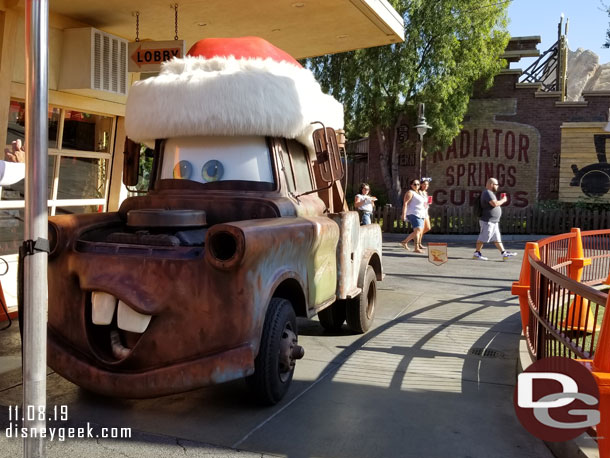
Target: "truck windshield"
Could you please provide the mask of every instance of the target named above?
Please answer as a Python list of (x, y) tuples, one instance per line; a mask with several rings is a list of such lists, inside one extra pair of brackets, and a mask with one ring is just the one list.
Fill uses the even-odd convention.
[(166, 141), (162, 160), (161, 179), (181, 179), (195, 181), (201, 183), (211, 183), (223, 181), (244, 181), (274, 184), (272, 167), (269, 150), (265, 138), (261, 136), (235, 137), (208, 136), (206, 137), (193, 137), (171, 138)]

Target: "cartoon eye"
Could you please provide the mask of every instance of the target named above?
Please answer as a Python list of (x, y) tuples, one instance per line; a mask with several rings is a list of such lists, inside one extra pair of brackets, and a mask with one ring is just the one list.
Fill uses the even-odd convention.
[(222, 177), (224, 172), (224, 168), (221, 162), (217, 160), (210, 160), (203, 165), (202, 170), (202, 177), (204, 181), (209, 182), (219, 181)]
[(178, 179), (190, 179), (193, 169), (192, 165), (189, 161), (183, 160), (178, 162), (175, 166), (173, 170), (173, 178)]

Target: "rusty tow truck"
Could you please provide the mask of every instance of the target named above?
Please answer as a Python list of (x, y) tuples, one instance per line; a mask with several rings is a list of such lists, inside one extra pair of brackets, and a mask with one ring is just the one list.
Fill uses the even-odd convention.
[[(380, 226), (360, 226), (358, 213), (347, 209), (340, 182), (343, 171), (335, 129), (307, 127), (305, 141), (275, 134), (255, 135), (248, 131), (233, 136), (195, 123), (192, 130), (174, 136), (175, 126), (168, 132), (145, 121), (154, 141), (152, 177), (148, 194), (125, 199), (117, 212), (50, 217), (48, 364), (62, 376), (88, 390), (111, 396), (134, 398), (161, 396), (244, 377), (257, 396), (268, 405), (281, 401), (291, 382), (296, 361), (304, 355), (299, 345), (296, 316), (310, 318), (317, 314), (322, 326), (335, 332), (347, 321), (348, 328), (355, 333), (365, 333), (373, 321), (376, 303), (376, 282), (383, 278)], [(138, 163), (143, 146), (128, 139), (125, 150), (124, 183), (133, 186), (138, 179)], [(131, 114), (128, 100), (127, 121)]]

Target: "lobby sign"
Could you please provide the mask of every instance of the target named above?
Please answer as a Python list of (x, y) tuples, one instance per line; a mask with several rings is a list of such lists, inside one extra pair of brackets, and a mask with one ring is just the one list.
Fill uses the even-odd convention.
[(185, 43), (184, 40), (172, 40), (170, 41), (146, 41), (130, 42), (128, 45), (128, 53), (129, 57), (128, 64), (128, 71), (146, 73), (159, 72), (162, 62), (170, 60), (175, 57), (180, 58), (184, 56)]

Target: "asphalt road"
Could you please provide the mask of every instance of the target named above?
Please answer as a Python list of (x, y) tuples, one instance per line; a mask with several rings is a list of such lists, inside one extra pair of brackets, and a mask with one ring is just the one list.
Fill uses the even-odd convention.
[[(505, 263), (491, 245), (486, 250), (489, 262), (471, 260), (474, 242), (449, 240), (449, 262), (439, 267), (428, 262), (427, 257), (406, 252), (397, 243), (401, 235), (384, 235), (384, 261), (386, 277), (378, 286), (378, 306), (374, 328), (365, 335), (352, 335), (345, 329), (339, 334), (325, 333), (316, 320), (299, 320), (299, 340), (306, 350), (305, 358), (298, 362), (293, 384), (286, 398), (277, 407), (261, 408), (251, 400), (242, 380), (182, 394), (147, 400), (116, 400), (88, 393), (48, 370), (48, 406), (67, 406), (70, 419), (49, 426), (90, 426), (98, 434), (102, 427), (131, 428), (131, 439), (72, 439), (48, 441), (48, 457), (164, 456), (248, 457), (255, 456), (318, 457), (552, 457), (546, 446), (523, 429), (513, 413), (512, 397), (516, 375), (520, 326), (518, 303), (510, 294), (511, 283), (519, 276), (523, 242), (508, 243), (520, 256)], [(0, 332), (0, 457), (21, 456), (21, 440), (7, 438), (8, 406), (20, 404), (22, 395), (18, 327), (9, 330)]]

